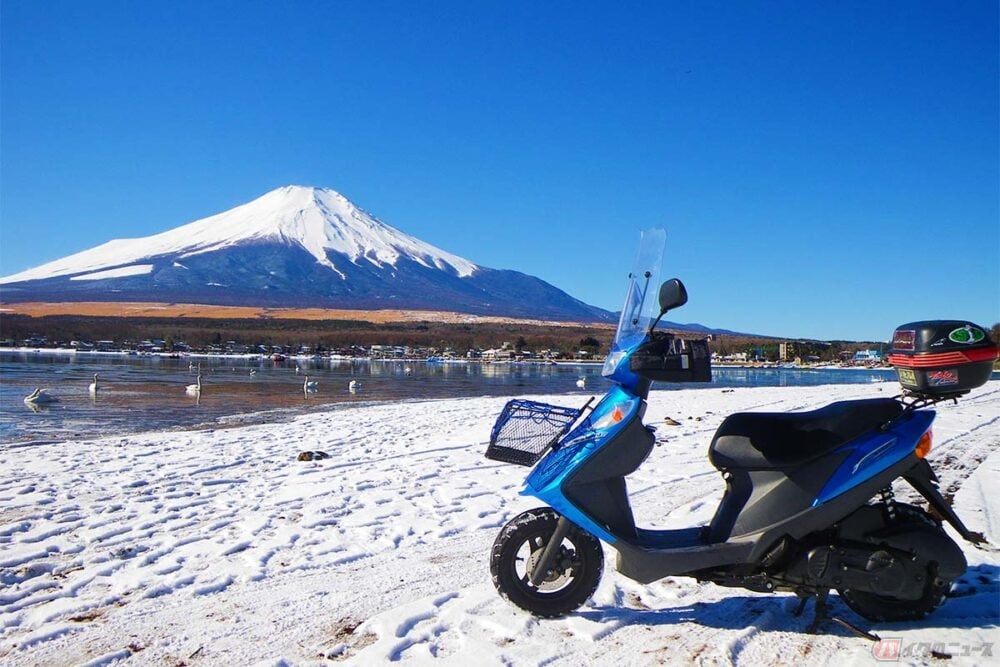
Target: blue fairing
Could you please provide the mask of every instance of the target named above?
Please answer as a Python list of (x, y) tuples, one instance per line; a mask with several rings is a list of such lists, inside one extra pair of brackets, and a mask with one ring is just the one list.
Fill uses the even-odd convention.
[(633, 419), (640, 418), (641, 399), (617, 385), (611, 389), (584, 420), (561, 440), (558, 447), (550, 451), (536, 466), (527, 478), (522, 494), (538, 498), (572, 521), (608, 543), (614, 543), (617, 538), (595, 523), (567, 500), (562, 494), (561, 485), (568, 475), (578, 469), (581, 463), (592, 456), (626, 427)]
[(930, 427), (935, 417), (935, 411), (927, 410), (913, 413), (908, 419), (895, 423), (892, 428), (884, 432), (853, 441), (844, 446), (841, 451), (851, 451), (848, 456), (819, 493), (812, 506), (818, 506), (831, 500), (843, 493), (866, 482), (912, 453), (921, 437)]

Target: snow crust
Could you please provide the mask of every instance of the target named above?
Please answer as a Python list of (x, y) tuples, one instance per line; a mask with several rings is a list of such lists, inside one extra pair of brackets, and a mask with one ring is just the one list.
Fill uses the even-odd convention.
[(478, 269), (477, 265), (422, 241), (382, 222), (356, 206), (345, 197), (333, 190), (301, 186), (287, 186), (272, 191), (248, 203), (219, 214), (149, 237), (113, 240), (91, 249), (0, 279), (1, 284), (110, 270), (154, 257), (171, 256), (176, 260), (253, 241), (277, 241), (303, 247), (322, 265), (338, 270), (327, 256), (327, 251), (344, 252), (355, 264), (365, 260), (376, 266), (396, 265), (400, 258), (409, 258), (425, 266), (453, 272), (460, 277), (469, 276)]
[[(580, 610), (562, 619), (539, 620), (501, 600), (489, 579), (488, 560), (493, 540), (505, 522), (540, 502), (517, 495), (527, 469), (483, 458), (492, 423), (507, 397), (341, 406), (284, 423), (192, 432), (154, 433), (18, 447), (0, 443), (0, 663), (9, 666), (51, 664), (371, 665), (376, 664), (576, 665), (587, 664), (823, 665), (874, 664), (873, 645), (834, 624), (815, 635), (805, 634), (812, 615), (792, 616), (797, 600), (792, 594), (757, 594), (674, 577), (643, 586), (614, 572), (614, 549), (605, 546), (605, 573), (595, 595)], [(950, 655), (949, 665), (990, 664), (1000, 643), (1000, 382), (991, 382), (955, 404), (938, 405), (930, 460), (970, 530), (982, 532), (991, 544), (975, 548), (947, 529), (966, 554), (970, 570), (955, 582), (950, 600), (920, 623), (869, 624), (832, 597), (832, 612), (895, 640), (912, 653), (896, 664), (946, 664), (931, 649)], [(880, 385), (653, 391), (646, 421), (658, 427), (656, 448), (628, 484), (639, 525), (658, 528), (693, 527), (710, 521), (724, 482), (705, 457), (710, 437), (727, 413), (745, 410), (788, 411), (810, 409), (841, 399), (885, 396)], [(301, 450), (322, 450), (330, 458), (297, 462)], [(529, 397), (560, 405), (578, 404), (573, 396)]]
[(118, 268), (80, 275), (73, 276), (69, 279), (74, 281), (93, 280), (99, 280), (113, 278), (141, 275), (145, 275), (151, 273), (154, 267), (152, 264), (137, 264)]

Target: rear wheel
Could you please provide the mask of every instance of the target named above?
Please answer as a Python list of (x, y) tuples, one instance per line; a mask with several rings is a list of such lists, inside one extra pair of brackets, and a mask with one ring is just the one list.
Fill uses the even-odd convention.
[(504, 527), (496, 539), (491, 552), (490, 570), (494, 584), (501, 595), (517, 606), (538, 616), (551, 618), (561, 616), (580, 607), (596, 591), (603, 569), (603, 551), (599, 540), (580, 528), (572, 525), (559, 547), (546, 578), (537, 586), (531, 583), (530, 576), (555, 531), (559, 516), (553, 509), (542, 508), (527, 511), (517, 516)]
[[(929, 561), (925, 578), (926, 583), (923, 594), (920, 598), (907, 600), (884, 596), (869, 592), (846, 589), (838, 590), (839, 595), (850, 608), (863, 617), (874, 622), (914, 621), (925, 618), (944, 602), (952, 582), (938, 576), (937, 562), (933, 562), (933, 555), (929, 555)], [(896, 504), (896, 510), (900, 527), (912, 526), (916, 529), (925, 530), (929, 528), (941, 532), (942, 536), (950, 540), (937, 521), (921, 509), (910, 505)]]

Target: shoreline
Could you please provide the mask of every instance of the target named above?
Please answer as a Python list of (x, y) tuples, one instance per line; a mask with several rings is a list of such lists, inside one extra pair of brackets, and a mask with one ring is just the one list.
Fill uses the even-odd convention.
[(542, 359), (512, 360), (497, 360), (477, 358), (407, 357), (386, 357), (331, 354), (327, 355), (291, 354), (282, 354), (282, 359), (274, 360), (272, 354), (256, 353), (231, 353), (185, 352), (178, 353), (156, 352), (82, 350), (69, 348), (0, 347), (0, 353), (69, 356), (73, 355), (102, 357), (136, 357), (170, 359), (228, 359), (254, 361), (273, 361), (278, 364), (287, 361), (355, 361), (391, 363), (472, 364), (572, 365), (602, 365), (604, 360)]
[[(330, 361), (358, 361), (388, 363), (409, 363), (418, 362), (444, 364), (465, 364), (560, 365), (581, 365), (586, 366), (603, 365), (604, 359), (585, 360), (581, 359), (541, 359), (499, 360), (475, 358), (405, 357), (377, 357), (369, 356), (285, 354), (282, 360), (273, 360), (272, 354), (254, 353), (234, 353), (181, 352), (181, 353), (82, 350), (67, 348), (0, 347), (0, 353), (29, 354), (64, 356), (69, 355), (119, 357), (148, 357), (174, 359), (228, 359), (254, 361)], [(756, 363), (713, 363), (711, 368), (730, 369), (737, 368), (791, 370), (894, 370), (890, 365), (869, 366), (832, 364), (790, 365), (778, 362)]]

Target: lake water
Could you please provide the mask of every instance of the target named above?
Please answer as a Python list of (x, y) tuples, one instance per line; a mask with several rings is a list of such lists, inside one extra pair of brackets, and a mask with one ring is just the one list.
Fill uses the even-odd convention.
[[(0, 353), (0, 443), (88, 438), (133, 432), (281, 421), (297, 414), (328, 408), (330, 404), (480, 396), (514, 396), (538, 394), (566, 394), (566, 405), (583, 404), (589, 396), (600, 396), (610, 385), (596, 364), (532, 364), (430, 363), (419, 361), (339, 360), (290, 359), (282, 362), (238, 357), (190, 357), (175, 359), (165, 357), (4, 351)], [(891, 382), (896, 390), (894, 370), (826, 370), (715, 368), (711, 385), (684, 385), (654, 384), (654, 388), (785, 386), (854, 383)], [(47, 387), (58, 401), (32, 410), (22, 399), (37, 387)], [(185, 394), (185, 386), (194, 383), (200, 363), (203, 389), (199, 397)], [(319, 385), (313, 394), (302, 391), (306, 374)], [(87, 391), (95, 373), (99, 374), (99, 388), (95, 398)], [(361, 386), (355, 394), (349, 391), (350, 380), (357, 380)], [(576, 385), (580, 377), (587, 379), (585, 389)]]

